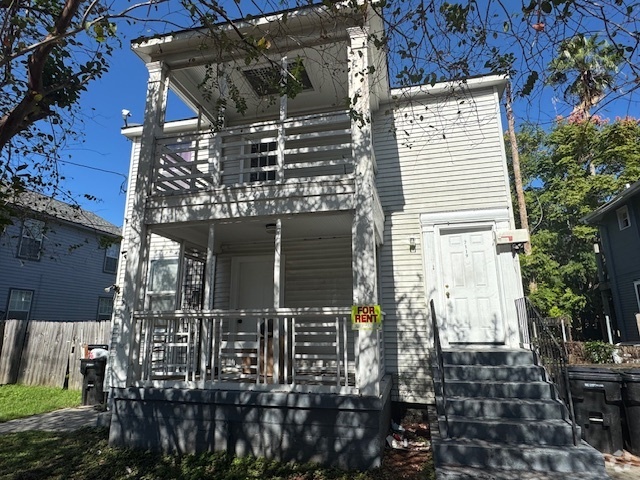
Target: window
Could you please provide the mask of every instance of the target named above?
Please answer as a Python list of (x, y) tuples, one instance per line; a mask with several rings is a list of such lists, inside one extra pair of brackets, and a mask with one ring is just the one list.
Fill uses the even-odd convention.
[(627, 205), (616, 210), (617, 217), (620, 230), (623, 230), (631, 226), (630, 218)]
[(147, 294), (148, 302), (148, 309), (154, 311), (171, 311), (175, 310), (176, 298), (176, 291), (178, 283), (178, 258), (174, 259), (159, 259), (151, 261)]
[(105, 254), (104, 265), (103, 269), (105, 273), (116, 273), (118, 264), (119, 248), (119, 244), (112, 244), (106, 247)]
[(112, 315), (113, 307), (113, 297), (99, 297), (98, 307), (98, 311), (97, 320), (110, 320)]
[(276, 169), (267, 167), (275, 167), (277, 164), (277, 155), (275, 154), (277, 147), (277, 142), (269, 142), (267, 143), (259, 143), (251, 145), (251, 154), (260, 154), (254, 157), (252, 156), (250, 165), (251, 169), (259, 169), (262, 171), (252, 171), (250, 174), (250, 182), (265, 181), (276, 180)]
[(32, 219), (25, 219), (23, 223), (22, 233), (18, 253), (19, 258), (30, 260), (39, 260), (41, 255), (44, 227), (44, 222)]
[(9, 319), (28, 320), (29, 318), (33, 295), (33, 291), (27, 290), (11, 289), (10, 292), (6, 318)]

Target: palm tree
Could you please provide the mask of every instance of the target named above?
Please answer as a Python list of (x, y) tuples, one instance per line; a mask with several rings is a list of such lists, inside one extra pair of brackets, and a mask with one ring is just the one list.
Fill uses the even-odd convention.
[(600, 41), (596, 35), (589, 37), (579, 34), (561, 42), (558, 56), (551, 61), (548, 68), (550, 73), (547, 83), (555, 86), (567, 84), (564, 93), (565, 99), (572, 102), (574, 109), (572, 115), (580, 119), (588, 118), (591, 110), (595, 106), (601, 101), (605, 94), (606, 90), (613, 88), (616, 73), (623, 59), (623, 53), (616, 47), (604, 41)]

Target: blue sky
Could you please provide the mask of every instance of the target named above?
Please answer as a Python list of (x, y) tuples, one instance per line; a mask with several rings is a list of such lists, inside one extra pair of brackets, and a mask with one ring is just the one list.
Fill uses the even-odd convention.
[[(121, 113), (124, 108), (131, 112), (131, 116), (128, 120), (129, 124), (142, 123), (143, 117), (148, 74), (145, 65), (130, 49), (130, 39), (145, 35), (153, 35), (153, 31), (139, 27), (124, 27), (122, 46), (113, 56), (108, 73), (90, 85), (80, 100), (84, 116), (84, 144), (67, 147), (60, 157), (65, 161), (60, 163), (60, 169), (65, 177), (63, 188), (72, 192), (80, 206), (99, 215), (117, 226), (122, 226), (130, 160), (131, 142), (121, 134), (121, 129), (124, 124)], [(194, 115), (176, 99), (170, 97), (167, 119), (187, 118)], [(98, 197), (96, 201), (84, 199), (83, 194), (88, 194)]]
[[(81, 145), (68, 147), (61, 158), (90, 168), (79, 167), (70, 163), (62, 162), (60, 168), (65, 177), (64, 186), (78, 196), (78, 201), (82, 207), (94, 212), (114, 224), (122, 227), (124, 211), (125, 193), (130, 157), (130, 142), (119, 132), (123, 124), (121, 110), (126, 108), (132, 112), (131, 122), (142, 122), (145, 96), (147, 72), (145, 66), (129, 49), (127, 40), (124, 48), (115, 54), (108, 74), (90, 86), (81, 99), (82, 108), (88, 117), (84, 121), (85, 142)], [(89, 201), (82, 198), (85, 193), (97, 196), (98, 201)]]

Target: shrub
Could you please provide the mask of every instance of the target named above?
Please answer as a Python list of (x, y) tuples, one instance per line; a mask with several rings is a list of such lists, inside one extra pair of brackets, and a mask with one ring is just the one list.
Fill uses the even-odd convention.
[(584, 343), (584, 351), (587, 361), (595, 364), (612, 363), (613, 359), (614, 345), (601, 341), (590, 341)]

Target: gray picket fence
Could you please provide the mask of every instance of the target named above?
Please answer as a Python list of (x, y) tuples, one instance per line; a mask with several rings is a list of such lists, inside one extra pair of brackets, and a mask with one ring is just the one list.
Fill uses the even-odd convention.
[(21, 384), (60, 387), (67, 385), (69, 389), (82, 389), (82, 376), (80, 372), (80, 360), (85, 354), (84, 344), (109, 344), (111, 321), (63, 322), (28, 320), (0, 320), (0, 385), (17, 383)]

